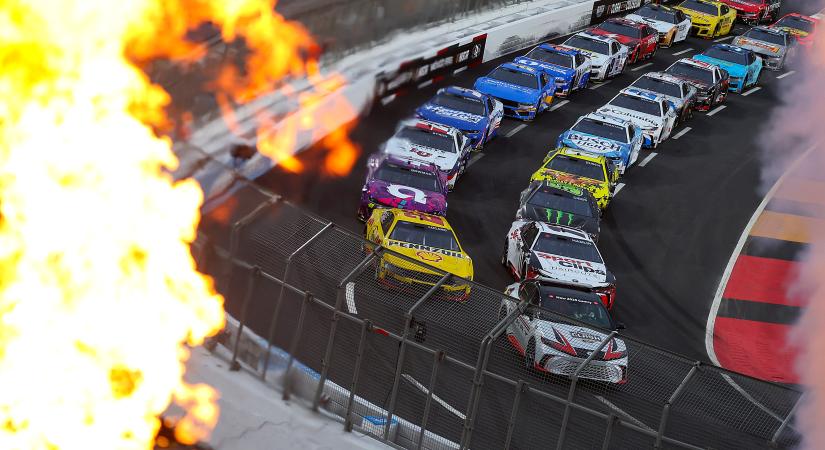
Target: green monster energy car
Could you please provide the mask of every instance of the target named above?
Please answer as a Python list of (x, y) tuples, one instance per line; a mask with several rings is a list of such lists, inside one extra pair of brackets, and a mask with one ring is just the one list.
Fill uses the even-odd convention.
[(554, 181), (533, 181), (521, 194), (519, 208), (516, 213), (516, 219), (540, 221), (545, 223), (579, 229), (588, 233), (596, 243), (600, 230), (600, 211), (596, 201), (588, 190), (566, 183)]

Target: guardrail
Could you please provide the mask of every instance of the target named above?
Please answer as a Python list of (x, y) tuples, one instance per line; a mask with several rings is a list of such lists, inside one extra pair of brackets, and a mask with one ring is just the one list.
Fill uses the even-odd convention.
[[(801, 394), (793, 389), (768, 383), (685, 358), (620, 334), (628, 348), (628, 383), (621, 385), (598, 383), (578, 377), (588, 361), (578, 365), (570, 378), (551, 376), (526, 369), (523, 359), (503, 336), (519, 314), (499, 315), (502, 301), (519, 301), (472, 281), (470, 298), (464, 302), (445, 301), (435, 294), (443, 283), (453, 282), (453, 276), (433, 269), (442, 275), (435, 286), (403, 285), (388, 289), (376, 277), (379, 262), (390, 252), (241, 180), (242, 185), (230, 202), (223, 202), (203, 219), (196, 254), (200, 269), (215, 276), (217, 289), (225, 295), (227, 311), (240, 321), (223, 340), (233, 351), (233, 361), (246, 364), (264, 379), (275, 370), (284, 374), (286, 398), (296, 386), (289, 381), (300, 375), (314, 380), (313, 404), (341, 412), (347, 430), (357, 426), (383, 440), (412, 448), (727, 448), (788, 448), (800, 442), (792, 420)], [(250, 347), (248, 335), (257, 334), (258, 344)]]

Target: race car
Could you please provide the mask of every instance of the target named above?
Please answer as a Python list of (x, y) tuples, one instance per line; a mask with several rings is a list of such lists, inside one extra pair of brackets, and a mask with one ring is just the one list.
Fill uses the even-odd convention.
[(593, 112), (579, 118), (574, 125), (559, 136), (556, 147), (567, 147), (606, 157), (618, 168), (620, 174), (624, 174), (627, 169), (637, 161), (644, 139), (640, 128), (630, 120)]
[(515, 220), (508, 233), (501, 261), (517, 281), (535, 279), (544, 280), (558, 285), (590, 290), (598, 295), (605, 307), (609, 309), (613, 307), (616, 295), (616, 279), (606, 268), (602, 257), (596, 245), (584, 231), (535, 221)]
[(757, 25), (764, 22), (771, 22), (776, 20), (781, 6), (781, 0), (719, 0), (723, 3), (736, 10), (737, 14), (737, 18), (750, 25)]
[(730, 81), (727, 71), (715, 65), (687, 58), (682, 58), (671, 65), (665, 72), (678, 78), (685, 80), (697, 89), (697, 96), (695, 107), (698, 110), (706, 111), (724, 102), (727, 97), (728, 89)]
[(780, 29), (776, 29), (762, 26), (757, 26), (747, 31), (742, 35), (735, 38), (732, 44), (736, 46), (750, 50), (760, 56), (764, 65), (763, 68), (776, 71), (784, 68), (789, 61), (792, 63), (796, 55), (796, 47), (793, 36), (789, 33)]
[(642, 22), (637, 22), (624, 18), (610, 18), (605, 21), (589, 29), (588, 32), (595, 35), (606, 36), (614, 38), (629, 48), (628, 64), (633, 64), (641, 60), (645, 60), (654, 56), (658, 48), (658, 43), (659, 39), (658, 32), (652, 27)]
[(694, 60), (700, 61), (716, 65), (726, 70), (730, 74), (729, 86), (729, 90), (733, 92), (741, 93), (746, 89), (758, 84), (761, 74), (763, 64), (761, 58), (756, 55), (753, 51), (732, 45), (726, 44), (716, 44), (706, 50), (701, 54), (693, 56)]
[(474, 89), (482, 93), (492, 96), (503, 104), (504, 115), (518, 119), (529, 121), (534, 119), (540, 113), (549, 108), (554, 98), (556, 90), (556, 79), (529, 66), (512, 63), (506, 63), (499, 66), (487, 75), (476, 80)]
[(659, 37), (659, 43), (660, 47), (666, 48), (683, 41), (688, 37), (691, 27), (691, 20), (681, 11), (657, 4), (650, 4), (642, 7), (635, 12), (624, 17), (637, 22), (645, 23), (657, 30)]
[(516, 219), (538, 221), (580, 229), (586, 232), (594, 242), (598, 241), (600, 230), (600, 211), (595, 200), (590, 192), (585, 189), (570, 184), (553, 181), (533, 181), (521, 194), (519, 207), (516, 213)]
[(416, 109), (416, 116), (423, 119), (459, 129), (464, 135), (468, 137), (474, 150), (480, 150), (487, 143), (497, 135), (503, 115), (503, 107), (502, 103), (488, 95), (476, 91), (455, 86), (441, 88), (427, 103)]
[(604, 81), (609, 78), (620, 75), (624, 70), (626, 66), (629, 53), (629, 49), (614, 38), (610, 37), (594, 35), (586, 32), (580, 32), (568, 38), (562, 45), (568, 48), (577, 49), (590, 58), (591, 62), (591, 80)]
[(640, 77), (629, 86), (632, 87), (664, 95), (668, 101), (672, 104), (676, 111), (677, 115), (677, 123), (682, 123), (693, 117), (693, 111), (697, 96), (697, 89), (689, 83), (679, 78), (669, 74), (661, 72), (650, 72)]
[(616, 96), (605, 105), (598, 109), (597, 112), (627, 119), (633, 122), (641, 128), (644, 139), (644, 147), (649, 148), (654, 148), (669, 137), (675, 125), (678, 116), (675, 109), (665, 96), (657, 93), (633, 88), (624, 88)]
[(784, 30), (792, 34), (796, 39), (797, 43), (803, 46), (803, 48), (809, 48), (813, 46), (814, 42), (814, 37), (819, 21), (817, 18), (796, 13), (791, 13), (786, 15), (770, 26), (772, 28)]
[(523, 56), (515, 58), (514, 62), (537, 69), (556, 79), (556, 96), (562, 97), (567, 96), (574, 91), (586, 88), (590, 78), (591, 60), (578, 50), (565, 48), (551, 44), (541, 44)]
[(570, 148), (561, 147), (550, 151), (541, 166), (531, 177), (531, 181), (542, 181), (549, 180), (562, 182), (575, 185), (588, 190), (593, 196), (601, 210), (607, 209), (620, 174), (617, 166), (609, 159), (604, 156)]
[(404, 160), (377, 152), (368, 157), (368, 172), (362, 191), (360, 203), (357, 214), (360, 220), (365, 221), (376, 207), (397, 208), (433, 214), (445, 215), (447, 208), (446, 196), (448, 191), (446, 176), (434, 164), (408, 159)]
[[(469, 282), (473, 279), (473, 261), (464, 251), (446, 218), (408, 210), (376, 208), (366, 223), (366, 239), (386, 249), (409, 258), (409, 260), (392, 253), (383, 252), (378, 263), (376, 277), (380, 283), (397, 288), (410, 287), (415, 293), (424, 292), (436, 285), (444, 274), (429, 267), (456, 275), (441, 286), (440, 291), (446, 298), (454, 300), (467, 300), (471, 290)], [(416, 285), (424, 288), (414, 289)]]
[[(624, 329), (623, 325), (615, 322), (594, 294), (572, 289), (558, 287), (545, 283), (529, 281), (509, 285), (504, 292), (507, 296), (518, 298), (528, 305), (505, 330), (506, 337), (516, 351), (523, 356), (527, 370), (537, 370), (563, 376), (572, 376), (594, 351), (600, 350), (578, 374), (579, 378), (624, 385), (628, 379), (628, 351), (624, 341), (616, 337), (609, 338), (608, 331)], [(499, 319), (503, 320), (520, 304), (510, 298), (502, 300), (499, 310)]]
[(437, 166), (440, 171), (446, 176), (448, 189), (452, 190), (460, 176), (464, 173), (469, 156), (472, 149), (471, 141), (455, 128), (419, 119), (413, 119), (400, 122), (395, 134), (383, 145), (383, 152), (403, 160), (408, 159), (423, 161)]
[(711, 38), (723, 36), (729, 34), (734, 24), (737, 15), (735, 10), (720, 2), (709, 0), (686, 0), (674, 8), (680, 10), (690, 17), (691, 21), (691, 32), (700, 37)]

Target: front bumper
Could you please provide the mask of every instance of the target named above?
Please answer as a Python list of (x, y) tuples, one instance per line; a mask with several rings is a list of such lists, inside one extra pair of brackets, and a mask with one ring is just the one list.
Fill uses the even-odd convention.
[(446, 210), (438, 210), (430, 208), (405, 208), (401, 206), (386, 205), (374, 199), (369, 198), (369, 196), (364, 196), (361, 200), (357, 213), (359, 220), (366, 221), (371, 215), (375, 208), (396, 208), (412, 210), (423, 213), (444, 216), (446, 215)]
[[(377, 278), (379, 282), (390, 287), (402, 290), (408, 290), (413, 294), (417, 295), (422, 293), (420, 289), (415, 288), (415, 286), (423, 286), (425, 290), (436, 285), (443, 275), (399, 267), (386, 262), (380, 262)], [(469, 297), (471, 289), (470, 285), (464, 280), (453, 276), (448, 282), (444, 283), (435, 295), (448, 300), (463, 301)]]
[(731, 76), (730, 78), (730, 82), (728, 90), (732, 92), (740, 92), (743, 88), (745, 78), (743, 77), (735, 77)]
[(497, 98), (503, 105), (503, 111), (505, 116), (521, 120), (534, 120), (537, 114), (537, 107), (533, 106), (529, 109), (525, 108), (523, 104), (519, 104), (513, 101)]
[(711, 24), (691, 24), (691, 33), (699, 37), (703, 37), (708, 38), (714, 37), (713, 32), (715, 25)]
[(771, 56), (763, 54), (758, 54), (762, 58), (763, 64), (763, 68), (768, 70), (777, 71), (783, 68), (783, 56)]
[[(592, 360), (578, 373), (579, 378), (605, 382), (616, 384), (624, 384), (627, 380), (627, 366), (619, 364), (615, 362)], [(560, 356), (545, 354), (540, 360), (536, 362), (536, 368), (539, 370), (562, 376), (572, 376), (585, 359), (569, 356)]]

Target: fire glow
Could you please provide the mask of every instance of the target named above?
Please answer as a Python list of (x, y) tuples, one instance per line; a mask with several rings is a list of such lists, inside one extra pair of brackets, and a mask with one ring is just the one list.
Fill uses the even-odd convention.
[[(244, 70), (223, 69), (213, 87), (236, 103), (242, 103), (271, 88), (280, 78), (317, 72), (312, 57), (315, 46), (306, 31), (274, 14), (274, 0), (0, 0), (0, 54), (3, 64), (0, 74), (0, 298), (0, 449), (150, 449), (160, 424), (158, 417), (173, 400), (189, 411), (176, 428), (176, 438), (187, 444), (202, 438), (217, 421), (216, 393), (207, 386), (190, 386), (182, 381), (188, 345), (197, 345), (224, 326), (222, 298), (214, 291), (211, 280), (197, 272), (189, 247), (196, 235), (202, 193), (195, 180), (174, 181), (169, 173), (178, 165), (169, 140), (156, 132), (170, 127), (165, 112), (170, 96), (150, 81), (140, 67), (159, 58), (190, 62), (203, 56), (203, 51), (185, 39), (186, 32), (207, 21), (219, 27), (226, 42), (243, 39), (249, 51)], [(341, 161), (355, 160), (345, 132), (331, 138)], [(277, 141), (269, 145), (274, 155), (289, 155)]]

